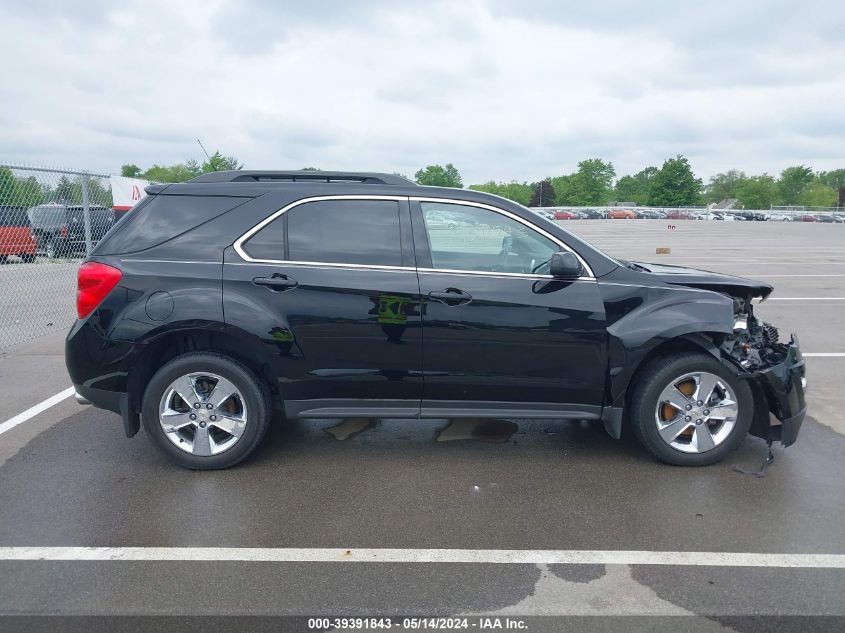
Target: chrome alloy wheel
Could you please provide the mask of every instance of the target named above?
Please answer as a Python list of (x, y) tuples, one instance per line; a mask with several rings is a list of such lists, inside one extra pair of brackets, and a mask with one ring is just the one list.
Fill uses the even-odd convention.
[(655, 411), (655, 420), (659, 435), (672, 448), (687, 453), (703, 453), (713, 449), (727, 439), (736, 424), (739, 411), (736, 397), (725, 380), (716, 374), (705, 372), (691, 372), (676, 378), (664, 388), (658, 399)]
[(243, 434), (247, 423), (247, 410), (244, 395), (228, 380), (214, 373), (198, 372), (185, 375), (173, 381), (166, 389), (159, 405), (159, 422), (167, 438), (176, 446), (188, 453), (199, 456), (208, 456), (222, 453), (236, 444)]

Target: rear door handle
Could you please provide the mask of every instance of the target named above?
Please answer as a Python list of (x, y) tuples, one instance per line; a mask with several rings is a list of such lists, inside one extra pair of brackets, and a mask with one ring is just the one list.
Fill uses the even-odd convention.
[(463, 305), (469, 303), (472, 299), (471, 295), (461, 290), (454, 288), (448, 288), (443, 291), (432, 291), (427, 295), (430, 300), (437, 301), (452, 306)]
[(284, 275), (279, 274), (275, 274), (268, 277), (258, 277), (253, 279), (252, 283), (259, 286), (263, 286), (273, 291), (284, 291), (294, 288), (298, 285), (297, 281)]

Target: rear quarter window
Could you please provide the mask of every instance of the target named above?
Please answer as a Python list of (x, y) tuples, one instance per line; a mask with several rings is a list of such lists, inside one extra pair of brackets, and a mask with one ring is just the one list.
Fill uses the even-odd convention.
[(124, 216), (101, 241), (92, 254), (99, 255), (115, 255), (142, 251), (157, 246), (194, 228), (248, 201), (250, 198), (222, 196), (205, 196), (163, 195), (159, 194), (148, 197)]

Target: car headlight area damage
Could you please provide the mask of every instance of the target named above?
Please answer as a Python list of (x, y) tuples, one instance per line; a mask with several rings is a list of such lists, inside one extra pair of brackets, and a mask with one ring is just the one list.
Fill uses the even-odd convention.
[[(804, 394), (807, 384), (805, 373), (805, 363), (796, 337), (792, 334), (788, 343), (781, 342), (777, 328), (758, 319), (753, 312), (752, 295), (740, 298), (734, 297), (735, 328), (732, 334), (724, 337), (719, 347), (723, 358), (727, 360), (749, 379), (753, 387), (755, 399), (755, 417), (750, 431), (753, 435), (788, 446), (795, 442), (806, 411)], [(772, 424), (768, 411), (780, 422)], [(759, 296), (763, 301), (770, 292), (766, 292)]]

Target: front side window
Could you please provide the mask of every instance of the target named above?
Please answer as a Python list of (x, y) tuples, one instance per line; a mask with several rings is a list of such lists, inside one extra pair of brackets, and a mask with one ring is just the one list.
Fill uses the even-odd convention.
[(386, 200), (329, 200), (304, 203), (285, 212), (259, 231), (243, 245), (248, 256), (258, 259), (328, 263), (391, 266), (402, 266), (402, 255), (398, 202)]
[(531, 273), (546, 274), (551, 255), (559, 249), (557, 244), (520, 222), (488, 209), (458, 204), (431, 202), (421, 202), (422, 213), (430, 246), (433, 267), (439, 269), (491, 272)]

